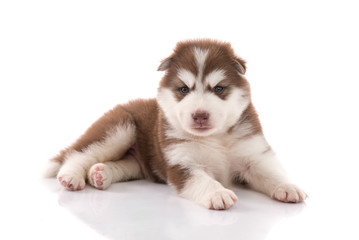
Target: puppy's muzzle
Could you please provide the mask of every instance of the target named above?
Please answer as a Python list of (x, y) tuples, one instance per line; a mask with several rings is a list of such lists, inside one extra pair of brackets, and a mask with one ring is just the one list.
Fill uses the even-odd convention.
[(204, 125), (206, 125), (208, 123), (209, 117), (210, 116), (208, 112), (204, 111), (196, 111), (196, 112), (192, 114), (192, 118), (195, 123), (201, 126)]

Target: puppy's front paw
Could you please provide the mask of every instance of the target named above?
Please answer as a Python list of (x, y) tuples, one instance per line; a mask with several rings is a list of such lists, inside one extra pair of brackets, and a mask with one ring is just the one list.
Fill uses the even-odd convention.
[(207, 208), (217, 210), (224, 210), (229, 208), (233, 206), (237, 200), (238, 199), (236, 195), (230, 190), (226, 189), (221, 189), (207, 195), (204, 204)]
[(80, 175), (61, 173), (59, 173), (57, 177), (57, 178), (61, 185), (67, 189), (72, 191), (81, 190), (85, 188), (85, 183), (86, 185), (84, 178)]
[(304, 191), (295, 185), (293, 184), (282, 184), (278, 186), (277, 187), (272, 194), (271, 197), (277, 200), (284, 202), (296, 203), (301, 202), (307, 198), (308, 196)]

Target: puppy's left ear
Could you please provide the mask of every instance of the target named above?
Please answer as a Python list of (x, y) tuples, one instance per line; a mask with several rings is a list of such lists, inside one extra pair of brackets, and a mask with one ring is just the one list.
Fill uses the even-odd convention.
[(173, 60), (173, 58), (171, 57), (169, 57), (163, 60), (162, 61), (157, 70), (158, 71), (163, 71), (167, 70), (170, 66)]
[(234, 65), (236, 69), (240, 74), (244, 75), (246, 71), (246, 64), (245, 66), (246, 62), (244, 60), (238, 57), (235, 57), (234, 60)]

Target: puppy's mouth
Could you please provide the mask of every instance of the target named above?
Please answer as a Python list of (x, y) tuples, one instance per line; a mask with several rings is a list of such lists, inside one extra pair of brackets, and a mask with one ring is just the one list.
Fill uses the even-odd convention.
[(192, 128), (193, 130), (203, 132), (211, 129), (212, 127), (206, 124), (196, 124), (192, 126)]

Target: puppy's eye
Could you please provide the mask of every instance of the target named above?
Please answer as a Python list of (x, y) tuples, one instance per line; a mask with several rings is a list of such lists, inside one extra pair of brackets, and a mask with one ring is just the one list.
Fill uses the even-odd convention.
[(181, 93), (185, 94), (189, 93), (190, 89), (187, 87), (182, 87), (179, 89)]
[(223, 92), (224, 88), (225, 87), (217, 86), (213, 88), (213, 91), (217, 94), (219, 94)]

